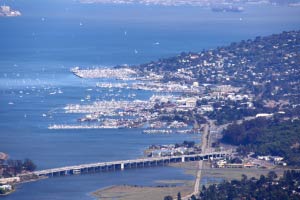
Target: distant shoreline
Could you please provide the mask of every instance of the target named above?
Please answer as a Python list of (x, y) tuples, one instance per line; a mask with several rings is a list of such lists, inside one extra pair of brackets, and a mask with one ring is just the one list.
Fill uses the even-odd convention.
[[(79, 2), (83, 4), (107, 4), (128, 5), (143, 5), (150, 6), (148, 5), (159, 6), (195, 6), (207, 8), (213, 8), (217, 6), (220, 7), (220, 6), (227, 7), (233, 7), (231, 6), (237, 7), (241, 5), (245, 5), (249, 4), (258, 5), (264, 4), (275, 5), (294, 5), (298, 6), (299, 2), (294, 3), (293, 1), (287, 1), (283, 3), (280, 1), (276, 2), (272, 1), (262, 1), (258, 0), (250, 2), (238, 2), (236, 3), (231, 1), (217, 2), (212, 3), (199, 0), (190, 1), (190, 0), (184, 1), (186, 0), (173, 0), (169, 1), (165, 0), (129, 0), (125, 1), (119, 0), (80, 0)], [(234, 12), (237, 10), (226, 9), (225, 12)]]

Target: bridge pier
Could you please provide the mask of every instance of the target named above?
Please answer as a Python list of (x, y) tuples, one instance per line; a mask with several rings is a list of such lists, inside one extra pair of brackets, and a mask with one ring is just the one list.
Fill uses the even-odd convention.
[(107, 166), (105, 165), (106, 166), (101, 166), (100, 169), (100, 171), (107, 171)]
[(163, 166), (164, 165), (164, 161), (163, 160), (159, 160), (158, 162), (157, 160), (157, 165), (159, 166)]
[(95, 167), (91, 167), (87, 168), (87, 173), (90, 173), (95, 172)]
[(130, 168), (137, 168), (137, 163), (135, 162), (131, 163), (130, 164)]
[(115, 171), (115, 165), (113, 163), (112, 165), (108, 165), (107, 167), (107, 171)]
[(131, 167), (130, 164), (131, 163), (124, 163), (124, 169), (127, 169)]
[(144, 163), (144, 167), (150, 167), (151, 166), (151, 162), (147, 161), (145, 162)]
[(47, 173), (46, 176), (51, 177), (53, 177), (53, 173), (51, 172), (52, 173)]
[(171, 160), (167, 159), (163, 161), (164, 163), (165, 164), (169, 164), (171, 162), (169, 161)]
[(61, 171), (60, 173), (59, 171), (59, 176), (63, 176), (67, 175), (67, 171)]
[(96, 166), (98, 167), (95, 167), (95, 172), (100, 172), (101, 171), (101, 167), (100, 166)]
[(52, 174), (53, 178), (55, 176), (60, 176), (60, 172), (53, 172)]
[(143, 162), (139, 162), (136, 164), (137, 168), (143, 168), (144, 164), (143, 166)]

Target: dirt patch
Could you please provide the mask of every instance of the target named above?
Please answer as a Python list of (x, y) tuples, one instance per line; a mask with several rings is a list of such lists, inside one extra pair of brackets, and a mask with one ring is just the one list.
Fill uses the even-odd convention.
[[(91, 194), (99, 199), (124, 200), (141, 200), (139, 199), (148, 200), (162, 200), (164, 197), (170, 195), (176, 198), (179, 191), (182, 197), (189, 194), (193, 191), (194, 184), (194, 180), (157, 180), (155, 182), (162, 186), (145, 187), (147, 186), (128, 186), (130, 185), (113, 186), (97, 190)], [(186, 163), (175, 163), (170, 165), (171, 167), (175, 167), (184, 169), (185, 174), (190, 175), (196, 176), (197, 172), (198, 162), (188, 162)]]
[(150, 187), (134, 186), (130, 186), (124, 185), (122, 186), (114, 186), (96, 191), (92, 195), (99, 199), (106, 199), (121, 200), (119, 199), (126, 200), (162, 200), (165, 196), (170, 195), (174, 197), (174, 199), (179, 191), (182, 195), (188, 195), (191, 191), (192, 187), (187, 185), (188, 186), (166, 187)]

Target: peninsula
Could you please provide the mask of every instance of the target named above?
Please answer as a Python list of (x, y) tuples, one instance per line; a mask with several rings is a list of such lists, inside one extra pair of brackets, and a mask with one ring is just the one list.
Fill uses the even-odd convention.
[[(258, 37), (211, 50), (204, 50), (198, 53), (190, 52), (181, 54), (177, 56), (134, 66), (119, 66), (109, 69), (87, 69), (75, 68), (71, 71), (81, 78), (94, 78), (100, 81), (96, 87), (109, 89), (117, 98), (121, 89), (153, 91), (153, 96), (146, 100), (138, 100), (135, 93), (127, 97), (129, 100), (98, 101), (82, 104), (68, 104), (64, 109), (66, 114), (76, 113), (85, 115), (78, 119), (79, 124), (53, 124), (48, 128), (55, 129), (90, 128), (134, 128), (141, 127), (145, 128), (145, 133), (168, 132), (172, 131), (181, 132), (183, 128), (188, 132), (199, 132), (200, 125), (206, 123), (206, 119), (215, 120), (218, 126), (248, 117), (269, 117), (279, 115), (290, 118), (298, 116), (300, 96), (299, 86), (300, 74), (299, 66), (300, 60), (298, 50), (300, 38), (300, 31), (290, 31), (265, 37)], [(118, 82), (107, 82), (108, 79), (120, 80)], [(90, 102), (90, 96), (85, 97)], [(155, 131), (157, 129), (165, 131)]]
[[(257, 174), (279, 169), (279, 173), (283, 174), (282, 170), (299, 167), (299, 147), (300, 139), (297, 133), (299, 129), (297, 125), (300, 111), (299, 68), (300, 59), (298, 50), (300, 38), (300, 31), (287, 31), (282, 33), (233, 43), (227, 46), (199, 52), (184, 52), (177, 56), (134, 66), (115, 66), (113, 76), (104, 78), (116, 78), (126, 82), (118, 83), (97, 83), (98, 87), (112, 89), (127, 89), (148, 90), (166, 94), (154, 95), (147, 101), (136, 100), (132, 102), (98, 102), (88, 105), (68, 105), (65, 113), (89, 113), (86, 117), (82, 118), (81, 122), (100, 119), (106, 116), (136, 116), (128, 120), (141, 127), (148, 122), (149, 126), (143, 133), (169, 133), (171, 125), (177, 124), (176, 130), (182, 127), (191, 127), (195, 130), (204, 131), (202, 142), (202, 153), (236, 149), (237, 151), (228, 158), (211, 160), (204, 162), (200, 161), (193, 192), (188, 196), (199, 195), (199, 181), (207, 172), (204, 168), (212, 168), (216, 171), (229, 169), (225, 172), (231, 174), (230, 168), (247, 169)], [(77, 68), (73, 73), (82, 78), (90, 78), (89, 70)], [(94, 78), (103, 79), (102, 73), (92, 73)], [(270, 132), (279, 142), (270, 142), (269, 136)], [(130, 69), (131, 73), (121, 73), (125, 69)], [(281, 131), (282, 127), (287, 127), (289, 131)], [(241, 170), (240, 173), (247, 173), (247, 170)], [(235, 145), (243, 143), (238, 149)], [(112, 110), (103, 112), (104, 108)], [(279, 137), (284, 134), (288, 137)], [(164, 152), (161, 156), (169, 154)], [(116, 121), (115, 125), (122, 121)], [(92, 68), (93, 72), (98, 71)], [(260, 169), (267, 169), (265, 172)]]

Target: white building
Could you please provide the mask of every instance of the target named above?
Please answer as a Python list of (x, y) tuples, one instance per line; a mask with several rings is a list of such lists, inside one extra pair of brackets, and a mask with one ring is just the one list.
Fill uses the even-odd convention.
[(272, 156), (272, 159), (276, 162), (282, 161), (284, 158), (282, 157), (276, 156)]
[(214, 110), (213, 106), (211, 105), (202, 105), (201, 108), (202, 111), (206, 112), (210, 112)]
[(193, 82), (193, 87), (199, 87), (199, 82)]
[(197, 101), (197, 99), (195, 98), (190, 98), (185, 101), (187, 102), (185, 102), (187, 107), (193, 107), (191, 108), (196, 107)]
[(270, 161), (270, 156), (258, 156), (257, 157), (259, 160), (263, 160)]
[(2, 185), (1, 184), (0, 189), (7, 191), (8, 191), (12, 190), (12, 186), (10, 185)]
[(217, 161), (217, 167), (220, 168), (224, 168), (227, 163), (227, 161), (225, 160), (221, 160)]
[(256, 115), (256, 118), (261, 117), (269, 118), (273, 116), (273, 114), (264, 113), (260, 113)]

